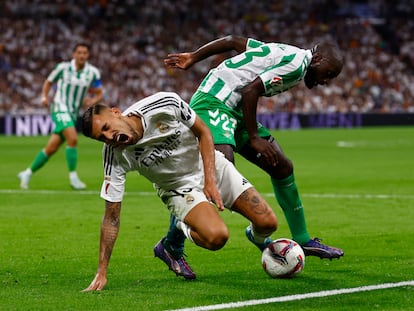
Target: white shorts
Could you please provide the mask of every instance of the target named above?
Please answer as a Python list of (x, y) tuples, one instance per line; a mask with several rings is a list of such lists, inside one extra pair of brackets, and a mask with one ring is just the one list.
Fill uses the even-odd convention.
[[(249, 181), (240, 174), (231, 162), (227, 160), (221, 152), (216, 151), (215, 153), (216, 175), (218, 187), (224, 204), (226, 208), (231, 209), (233, 204), (240, 195), (246, 190), (252, 187)], [(195, 188), (183, 188), (172, 191), (164, 191), (161, 189), (157, 190), (159, 195), (170, 211), (174, 215), (179, 219), (183, 220), (192, 208), (202, 202), (208, 202), (208, 201), (203, 191), (203, 184), (201, 184)]]

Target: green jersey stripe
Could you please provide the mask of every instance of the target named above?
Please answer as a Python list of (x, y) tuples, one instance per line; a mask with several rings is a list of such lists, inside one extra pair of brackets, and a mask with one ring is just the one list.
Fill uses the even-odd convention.
[(217, 79), (211, 88), (209, 93), (215, 96), (223, 89), (224, 85), (224, 81), (221, 79)]

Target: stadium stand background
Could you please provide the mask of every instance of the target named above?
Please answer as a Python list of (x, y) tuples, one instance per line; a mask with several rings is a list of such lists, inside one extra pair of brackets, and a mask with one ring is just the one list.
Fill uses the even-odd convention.
[(414, 113), (414, 6), (411, 0), (340, 1), (320, 0), (298, 1), (216, 0), (211, 1), (113, 0), (89, 1), (64, 0), (50, 1), (30, 0), (0, 1), (0, 115), (19, 114), (48, 113), (40, 104), (41, 85), (57, 61), (70, 59), (73, 45), (79, 41), (85, 41), (93, 45), (90, 62), (100, 68), (105, 91), (104, 100), (108, 105), (125, 107), (142, 97), (158, 91), (175, 91), (188, 101), (210, 67), (217, 65), (226, 55), (216, 56), (198, 64), (186, 72), (165, 70), (162, 60), (168, 52), (192, 50), (206, 42), (224, 35), (231, 34), (253, 37), (263, 41), (272, 41), (288, 43), (309, 49), (320, 39), (328, 37), (335, 38), (346, 54), (345, 68), (331, 86), (308, 90), (303, 85), (272, 98), (261, 100), (259, 108), (259, 113), (285, 112), (306, 114), (335, 112), (382, 113)]

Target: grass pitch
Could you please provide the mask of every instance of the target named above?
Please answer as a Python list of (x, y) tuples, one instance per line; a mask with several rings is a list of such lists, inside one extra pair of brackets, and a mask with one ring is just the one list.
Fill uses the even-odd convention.
[[(197, 281), (188, 282), (174, 276), (161, 261), (153, 258), (152, 246), (166, 233), (169, 216), (167, 210), (156, 196), (149, 181), (130, 172), (121, 218), (121, 229), (109, 267), (107, 287), (102, 292), (82, 293), (94, 277), (97, 265), (100, 221), (103, 215), (104, 203), (98, 196), (102, 177), (101, 144), (80, 136), (78, 173), (88, 186), (88, 191), (77, 192), (70, 190), (63, 149), (56, 154), (43, 169), (34, 174), (28, 191), (20, 191), (16, 173), (26, 168), (39, 149), (46, 143), (47, 137), (0, 137), (0, 238), (0, 310), (164, 310), (210, 306), (203, 310), (213, 310), (212, 305), (239, 302), (238, 310), (414, 310), (414, 287), (410, 285), (391, 288), (243, 307), (243, 302), (262, 299), (414, 280), (414, 127), (387, 127), (381, 128), (281, 131), (273, 133), (285, 152), (294, 162), (296, 179), (304, 205), (310, 235), (323, 238), (325, 243), (343, 248), (346, 254), (342, 259), (330, 261), (307, 256), (304, 271), (298, 277), (288, 280), (270, 279), (261, 268), (259, 251), (244, 237), (244, 229), (248, 222), (239, 215), (226, 212), (221, 214), (230, 228), (230, 239), (222, 250), (215, 252), (208, 251), (186, 242), (187, 259), (197, 274)], [(268, 175), (238, 157), (235, 164), (274, 207), (279, 219), (279, 230), (272, 237), (290, 237), (285, 219), (273, 196)]]

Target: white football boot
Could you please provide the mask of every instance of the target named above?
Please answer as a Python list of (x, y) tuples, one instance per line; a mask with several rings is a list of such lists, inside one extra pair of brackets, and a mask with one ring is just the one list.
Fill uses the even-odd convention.
[(75, 172), (70, 172), (69, 176), (70, 182), (71, 187), (75, 190), (82, 190), (86, 189), (86, 184), (81, 181), (77, 175), (77, 173)]
[(18, 175), (19, 180), (20, 178), (20, 188), (26, 190), (29, 188), (29, 184), (32, 173), (30, 169), (25, 169), (27, 170), (20, 172)]

